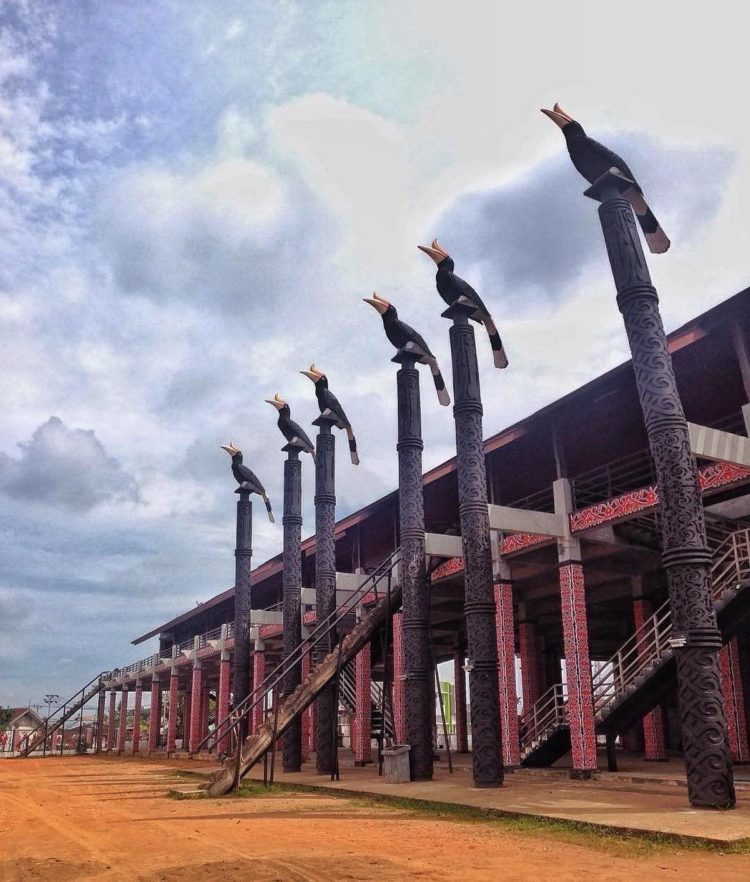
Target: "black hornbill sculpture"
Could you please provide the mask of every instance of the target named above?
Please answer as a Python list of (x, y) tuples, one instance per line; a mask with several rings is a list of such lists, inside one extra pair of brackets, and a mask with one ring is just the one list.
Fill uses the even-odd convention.
[(447, 252), (440, 246), (436, 239), (430, 246), (417, 246), (437, 263), (436, 284), (438, 292), (446, 303), (450, 306), (459, 301), (475, 308), (471, 317), (484, 325), (490, 340), (495, 368), (503, 368), (508, 367), (508, 360), (499, 334), (490, 313), (478, 294), (469, 284), (454, 273), (454, 262)]
[(276, 393), (274, 399), (266, 400), (266, 402), (274, 406), (278, 412), (278, 418), (277, 425), (288, 443), (296, 445), (311, 455), (314, 462), (315, 458), (315, 449), (313, 443), (303, 429), (294, 421), (290, 417), (290, 406)]
[(433, 378), (439, 401), (444, 406), (450, 405), (450, 397), (447, 391), (444, 380), (436, 359), (423, 338), (416, 330), (399, 319), (397, 310), (391, 303), (374, 292), (371, 298), (364, 298), (364, 301), (374, 307), (381, 316), (387, 338), (395, 347), (415, 354), (419, 363), (429, 365)]
[(653, 253), (664, 253), (670, 248), (670, 241), (646, 202), (641, 188), (629, 167), (619, 156), (603, 145), (587, 136), (582, 126), (555, 103), (553, 110), (542, 109), (542, 112), (555, 122), (562, 130), (573, 165), (586, 180), (593, 184), (596, 180), (609, 171), (627, 179), (632, 182), (632, 186), (624, 190), (623, 195), (631, 204), (646, 239), (649, 249)]
[(349, 445), (351, 460), (354, 465), (359, 465), (356, 441), (351, 425), (340, 403), (336, 397), (329, 389), (326, 375), (311, 364), (310, 369), (301, 372), (315, 384), (316, 395), (321, 415), (328, 411), (333, 416), (337, 418), (336, 427), (346, 431)]
[(253, 471), (243, 464), (243, 456), (241, 450), (237, 448), (230, 441), (230, 445), (220, 445), (232, 458), (232, 473), (240, 486), (241, 487), (261, 496), (265, 504), (270, 523), (275, 523), (270, 501), (266, 492), (262, 484)]

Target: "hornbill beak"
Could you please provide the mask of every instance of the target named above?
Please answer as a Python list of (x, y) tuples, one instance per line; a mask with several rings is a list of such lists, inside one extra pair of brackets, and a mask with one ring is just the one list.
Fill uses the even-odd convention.
[(236, 454), (242, 452), (234, 446), (232, 442), (230, 442), (229, 445), (221, 445), (221, 449), (225, 450), (230, 456), (234, 456)]
[(445, 258), (449, 257), (448, 253), (439, 244), (435, 238), (430, 246), (425, 246), (419, 245), (418, 248), (431, 257), (436, 264), (439, 264)]
[(273, 399), (265, 399), (266, 403), (273, 405), (277, 410), (281, 410), (285, 406), (286, 402), (276, 393)]
[(372, 298), (363, 298), (364, 301), (372, 306), (382, 315), (388, 310), (390, 303), (376, 293), (373, 293)]
[(574, 121), (574, 119), (562, 109), (558, 103), (555, 103), (553, 110), (541, 109), (541, 112), (546, 115), (562, 129), (569, 123)]
[(311, 365), (309, 370), (299, 372), (301, 373), (309, 378), (313, 383), (317, 383), (325, 374), (317, 369), (313, 363)]

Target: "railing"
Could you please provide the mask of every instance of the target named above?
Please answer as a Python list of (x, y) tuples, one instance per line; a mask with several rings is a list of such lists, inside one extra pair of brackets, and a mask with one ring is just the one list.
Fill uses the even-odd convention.
[[(379, 716), (383, 707), (385, 711), (385, 719), (384, 724), (385, 734), (393, 738), (395, 734), (391, 704), (383, 701), (383, 689), (382, 684), (370, 679), (370, 696), (371, 704)], [(342, 698), (351, 711), (356, 711), (356, 679), (352, 662), (343, 666), (340, 672), (340, 693)]]
[(378, 584), (384, 579), (388, 579), (389, 594), (392, 574), (400, 559), (400, 548), (390, 555), (370, 574), (364, 577), (360, 586), (347, 597), (326, 619), (322, 620), (296, 650), (280, 662), (256, 689), (251, 693), (219, 723), (215, 730), (203, 739), (198, 746), (198, 752), (206, 746), (211, 751), (230, 736), (236, 742), (240, 727), (258, 705), (263, 703), (267, 696), (272, 696), (276, 690), (283, 687), (284, 678), (309, 655), (329, 638), (348, 615), (354, 611), (358, 603), (370, 592), (374, 592), (376, 603), (379, 599)]
[[(597, 719), (602, 719), (616, 700), (628, 691), (634, 691), (647, 676), (666, 658), (673, 653), (672, 639), (673, 631), (669, 601), (665, 601), (656, 611), (592, 676), (594, 713)], [(719, 602), (726, 591), (738, 587), (742, 580), (750, 578), (750, 527), (729, 534), (715, 551), (711, 569), (712, 587), (714, 603)], [(566, 698), (561, 684), (555, 684), (521, 718), (522, 753), (527, 754), (547, 735), (566, 722)]]
[(51, 735), (95, 695), (99, 693), (103, 687), (103, 682), (111, 676), (111, 671), (102, 671), (82, 687), (53, 712), (38, 726), (24, 737), (18, 750), (22, 755), (27, 756), (41, 745), (46, 753), (46, 743)]

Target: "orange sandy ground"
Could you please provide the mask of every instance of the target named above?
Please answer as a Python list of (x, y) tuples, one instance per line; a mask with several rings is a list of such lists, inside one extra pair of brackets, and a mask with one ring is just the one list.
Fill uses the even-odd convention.
[(458, 880), (603, 880), (731, 880), (750, 879), (750, 855), (727, 855), (654, 847), (610, 845), (582, 834), (525, 833), (504, 829), (502, 823), (479, 823), (445, 820), (341, 798), (315, 794), (274, 794), (245, 798), (174, 800), (166, 797), (171, 788), (192, 788), (194, 782), (174, 775), (180, 764), (154, 760), (71, 757), (0, 761), (0, 880), (140, 880), (144, 882), (195, 880), (206, 882), (314, 880), (431, 880), (447, 882)]

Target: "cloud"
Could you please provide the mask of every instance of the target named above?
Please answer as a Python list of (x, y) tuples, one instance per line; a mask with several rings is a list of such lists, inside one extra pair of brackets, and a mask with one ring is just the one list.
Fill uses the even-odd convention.
[[(478, 276), (476, 287), (481, 291), (492, 292), (505, 303), (526, 310), (537, 307), (540, 302), (557, 302), (570, 295), (570, 289), (594, 263), (603, 261), (601, 234), (594, 204), (581, 195), (587, 184), (572, 167), (564, 149), (559, 154), (545, 160), (500, 186), (460, 196), (444, 212), (435, 225), (441, 243), (455, 256), (459, 275)], [(716, 215), (733, 161), (732, 152), (722, 148), (689, 149), (682, 147), (669, 147), (642, 132), (596, 134), (598, 139), (624, 157), (637, 175), (662, 225), (680, 248), (686, 247)]]
[(134, 479), (123, 470), (117, 460), (108, 455), (93, 430), (69, 429), (60, 418), (52, 416), (34, 432), (30, 442), (19, 445), (21, 452), (19, 459), (0, 453), (0, 490), (12, 498), (43, 503), (76, 511), (84, 511), (106, 501), (138, 501), (138, 487)]

